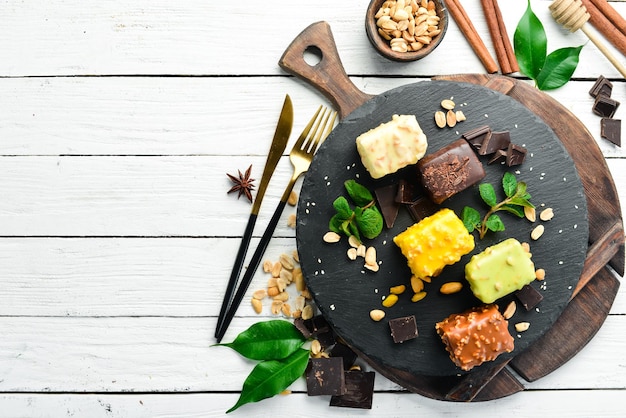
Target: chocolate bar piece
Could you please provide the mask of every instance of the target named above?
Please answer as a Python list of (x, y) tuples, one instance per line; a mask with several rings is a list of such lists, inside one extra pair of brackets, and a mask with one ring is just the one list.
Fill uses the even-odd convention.
[(488, 162), (488, 164), (492, 164), (493, 163), (502, 161), (506, 161), (507, 157), (507, 153), (508, 147), (507, 150), (504, 150), (500, 149), (496, 151)]
[(355, 408), (364, 409), (371, 409), (373, 397), (375, 374), (374, 372), (354, 371), (346, 371), (345, 376), (346, 393), (342, 395), (331, 396), (330, 406)]
[(357, 354), (349, 347), (341, 342), (337, 342), (332, 348), (329, 353), (331, 357), (339, 357), (343, 358), (343, 363), (345, 371), (346, 370), (353, 366), (357, 358)]
[(610, 98), (612, 91), (613, 85), (608, 79), (601, 75), (600, 75), (590, 90), (589, 93), (592, 97), (596, 98), (600, 95), (604, 95)]
[(510, 167), (522, 164), (526, 156), (527, 152), (526, 148), (516, 144), (510, 143), (507, 150), (506, 160), (506, 164)]
[(397, 188), (397, 192), (395, 200), (397, 204), (411, 204), (415, 201), (416, 197), (415, 189), (414, 185), (405, 179), (400, 179)]
[(406, 206), (412, 218), (416, 223), (423, 219), (436, 213), (440, 209), (431, 200), (423, 196), (422, 196), (410, 205)]
[(418, 333), (415, 315), (405, 317), (397, 318), (389, 320), (389, 324), (391, 331), (391, 335), (395, 343), (401, 343), (418, 337)]
[(592, 109), (594, 113), (598, 115), (603, 117), (612, 118), (620, 104), (621, 103), (609, 97), (602, 95), (597, 96)]
[(390, 185), (381, 187), (375, 189), (375, 194), (383, 216), (387, 228), (391, 229), (393, 226), (397, 217), (399, 209), (399, 205), (396, 201), (397, 189), (398, 187), (395, 183)]
[(422, 183), (428, 195), (438, 205), (447, 199), (473, 185), (486, 176), (485, 171), (481, 163), (466, 140), (461, 138), (434, 153), (426, 155), (417, 164)]
[(322, 315), (318, 315), (310, 319), (304, 320), (302, 318), (298, 318), (294, 320), (294, 325), (303, 335), (307, 339), (316, 337), (320, 334), (330, 331), (330, 326)]
[(603, 118), (601, 120), (601, 137), (608, 140), (619, 147), (621, 147), (621, 119)]
[(514, 341), (508, 330), (508, 322), (499, 311), (496, 304), (480, 306), (458, 314), (453, 314), (436, 324), (435, 329), (445, 345), (451, 359), (457, 366), (466, 371), (487, 361), (495, 360), (500, 354), (513, 351), (514, 347)]
[(329, 358), (310, 358), (306, 373), (307, 393), (309, 396), (330, 395), (342, 395), (346, 393), (346, 389), (343, 364), (343, 359), (339, 357)]
[(478, 151), (479, 151), (483, 143), (488, 140), (492, 133), (490, 128), (488, 125), (484, 125), (461, 134), (463, 138)]
[(510, 135), (509, 131), (502, 131), (498, 132), (491, 132), (491, 135), (487, 136), (482, 143), (478, 151), (478, 155), (489, 155), (494, 153), (499, 150), (507, 149), (511, 142)]
[(528, 311), (532, 309), (544, 299), (540, 292), (533, 287), (529, 285), (525, 285), (523, 288), (515, 292), (516, 297), (524, 307)]

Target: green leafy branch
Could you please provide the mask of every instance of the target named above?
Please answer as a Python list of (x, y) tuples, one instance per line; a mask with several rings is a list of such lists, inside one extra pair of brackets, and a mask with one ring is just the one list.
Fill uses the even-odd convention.
[(579, 62), (579, 55), (583, 45), (576, 47), (567, 47), (558, 49), (547, 55), (547, 39), (544, 27), (532, 10), (529, 0), (527, 8), (518, 25), (513, 37), (515, 54), (519, 65), (520, 71), (535, 81), (536, 87), (541, 90), (551, 90), (562, 86), (568, 82), (573, 74)]
[(382, 232), (383, 224), (383, 219), (381, 214), (375, 203), (374, 197), (368, 189), (354, 180), (347, 180), (344, 184), (346, 191), (356, 206), (352, 208), (349, 202), (344, 196), (340, 196), (333, 202), (333, 206), (336, 212), (329, 222), (329, 229), (334, 232), (348, 236), (355, 235), (360, 241), (362, 236), (368, 239), (372, 239), (378, 236)]
[(245, 404), (259, 401), (277, 395), (283, 391), (296, 380), (304, 374), (309, 360), (310, 354), (309, 350), (301, 348), (306, 340), (302, 334), (292, 323), (282, 320), (272, 320), (256, 323), (238, 335), (232, 343), (224, 343), (215, 345), (229, 347), (248, 359), (260, 360), (245, 380), (240, 396), (236, 404), (227, 411), (228, 414)]
[(480, 213), (474, 208), (467, 206), (462, 210), (462, 220), (466, 228), (470, 233), (475, 230), (479, 230), (479, 236), (482, 240), (488, 231), (496, 232), (506, 230), (502, 220), (495, 212), (504, 211), (511, 213), (520, 218), (524, 218), (524, 207), (534, 208), (534, 206), (529, 200), (531, 197), (527, 190), (527, 186), (525, 182), (518, 182), (512, 173), (506, 172), (502, 179), (502, 187), (506, 198), (497, 203), (497, 196), (494, 187), (489, 183), (483, 183), (479, 185), (479, 190), (481, 198), (490, 208), (488, 212), (481, 218)]

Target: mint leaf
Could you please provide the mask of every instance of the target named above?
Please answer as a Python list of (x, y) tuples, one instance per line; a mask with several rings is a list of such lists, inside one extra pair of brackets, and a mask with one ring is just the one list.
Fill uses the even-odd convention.
[(255, 360), (270, 360), (281, 359), (287, 357), (302, 346), (305, 340), (301, 332), (289, 322), (284, 320), (270, 320), (270, 321), (255, 323), (246, 330), (239, 334), (233, 342), (229, 343), (215, 344), (218, 346), (226, 346), (236, 351), (244, 357)]
[(569, 81), (573, 74), (579, 62), (579, 55), (583, 45), (576, 47), (567, 47), (555, 50), (546, 57), (545, 64), (541, 71), (536, 77), (536, 81), (537, 87), (541, 90), (552, 90), (561, 87)]
[(511, 198), (515, 194), (518, 189), (518, 183), (514, 175), (510, 172), (506, 172), (502, 179), (502, 186), (506, 196)]
[(495, 191), (493, 186), (489, 183), (483, 183), (479, 185), (479, 192), (481, 197), (485, 203), (489, 206), (495, 206), (497, 203), (497, 199)]
[(230, 413), (245, 404), (262, 400), (273, 396), (280, 393), (290, 386), (293, 382), (304, 374), (309, 360), (309, 350), (299, 349), (286, 358), (281, 360), (269, 360), (260, 362), (252, 371), (248, 376), (245, 381), (239, 398), (235, 405), (229, 409), (226, 413)]
[(362, 233), (365, 238), (372, 239), (379, 235), (382, 231), (383, 225), (383, 218), (381, 214), (376, 206), (372, 206), (364, 210), (356, 212), (356, 221), (358, 228)]
[(461, 217), (463, 223), (465, 227), (470, 234), (472, 232), (480, 226), (481, 220), (480, 213), (475, 209), (468, 206), (465, 206), (462, 211)]
[(532, 10), (530, 0), (528, 0), (527, 8), (524, 14), (520, 20), (514, 33), (513, 41), (515, 54), (521, 71), (529, 77), (533, 79), (537, 78), (543, 67), (546, 59), (547, 51), (547, 39), (544, 27)]
[(344, 186), (350, 197), (356, 205), (361, 207), (369, 205), (374, 199), (374, 198), (368, 189), (355, 181), (351, 179), (344, 182)]
[(520, 218), (522, 218), (525, 216), (524, 211), (522, 206), (518, 206), (513, 204), (505, 204), (507, 205), (502, 205), (501, 209), (510, 213)]
[(494, 232), (502, 231), (506, 230), (504, 224), (499, 216), (495, 214), (491, 214), (488, 218), (486, 222), (486, 227), (490, 230)]
[(346, 198), (342, 196), (340, 196), (333, 202), (333, 206), (337, 213), (340, 218), (344, 220), (348, 219), (354, 214)]

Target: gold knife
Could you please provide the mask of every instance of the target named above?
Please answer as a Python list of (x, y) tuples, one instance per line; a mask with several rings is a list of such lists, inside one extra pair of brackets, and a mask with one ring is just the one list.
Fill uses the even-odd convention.
[(256, 194), (246, 228), (240, 245), (226, 290), (217, 323), (216, 332), (216, 338), (224, 320), (227, 310), (231, 303), (233, 296), (250, 242), (261, 204), (264, 195), (272, 175), (286, 147), (293, 125), (293, 106), (289, 95), (287, 94), (285, 98), (273, 139), (268, 155), (259, 187)]

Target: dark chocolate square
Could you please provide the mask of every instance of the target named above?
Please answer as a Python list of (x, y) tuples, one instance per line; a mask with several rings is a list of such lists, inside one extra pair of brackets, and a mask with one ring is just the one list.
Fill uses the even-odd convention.
[(466, 132), (461, 135), (475, 150), (479, 151), (484, 141), (488, 141), (491, 134), (491, 130), (488, 125), (484, 125)]
[(415, 315), (405, 317), (397, 318), (389, 320), (389, 324), (391, 331), (391, 335), (395, 343), (401, 343), (418, 337), (418, 332)]
[(608, 140), (619, 147), (621, 147), (621, 119), (603, 118), (601, 120), (601, 137)]
[(306, 373), (307, 393), (309, 396), (330, 395), (342, 395), (346, 393), (345, 376), (345, 372), (343, 366), (343, 359), (340, 357), (332, 357), (328, 358), (310, 358)]
[(506, 150), (511, 142), (510, 135), (510, 131), (502, 131), (498, 132), (491, 132), (491, 135), (485, 138), (482, 144), (478, 150), (478, 154), (483, 156), (492, 154), (499, 150)]
[(600, 75), (596, 80), (589, 92), (590, 95), (595, 98), (600, 95), (604, 95), (610, 98), (612, 91), (613, 85), (605, 76)]
[(517, 298), (527, 311), (531, 310), (536, 306), (543, 300), (543, 296), (533, 287), (529, 285), (525, 285), (523, 288), (515, 292), (515, 295)]
[(592, 108), (593, 112), (602, 117), (612, 118), (620, 104), (619, 102), (609, 97), (603, 95), (599, 95), (596, 99)]
[(394, 184), (380, 187), (375, 189), (375, 194), (383, 216), (387, 228), (391, 229), (393, 226), (397, 217), (400, 205), (396, 200), (398, 185)]
[(397, 192), (395, 200), (397, 204), (411, 204), (417, 198), (414, 184), (410, 182), (405, 179), (400, 179), (397, 188)]
[(331, 357), (339, 357), (343, 358), (343, 363), (345, 371), (346, 370), (353, 366), (357, 358), (357, 354), (349, 347), (341, 342), (337, 342), (332, 348), (329, 353)]
[(516, 144), (511, 143), (507, 149), (506, 162), (507, 166), (511, 167), (522, 164), (525, 158), (528, 150), (524, 147)]
[(431, 216), (439, 210), (439, 207), (436, 205), (429, 199), (425, 197), (420, 197), (413, 204), (406, 206), (412, 218), (416, 222), (418, 222), (426, 217)]
[(372, 405), (374, 389), (375, 373), (373, 372), (355, 371), (346, 371), (345, 376), (346, 392), (344, 395), (332, 396), (330, 402), (330, 406), (355, 408), (364, 409), (371, 409)]

